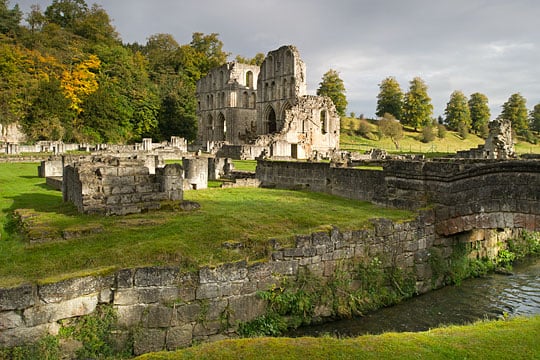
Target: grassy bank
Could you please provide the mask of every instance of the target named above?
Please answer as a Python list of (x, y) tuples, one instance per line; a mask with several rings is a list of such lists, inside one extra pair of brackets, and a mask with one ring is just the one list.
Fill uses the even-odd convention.
[(138, 360), (218, 359), (222, 360), (237, 359), (383, 359), (540, 359), (540, 316), (529, 318), (519, 318), (503, 321), (481, 322), (465, 326), (451, 326), (418, 333), (388, 333), (374, 336), (370, 335), (347, 339), (337, 339), (328, 337), (318, 338), (266, 338), (227, 340), (198, 346), (175, 352), (148, 354), (138, 357)]
[[(367, 136), (361, 136), (357, 133), (358, 119), (344, 118), (342, 122), (340, 141), (340, 146), (342, 150), (362, 152), (375, 148), (384, 149), (392, 153), (422, 153), (428, 156), (432, 154), (437, 156), (440, 155), (456, 153), (458, 151), (471, 149), (484, 144), (485, 140), (474, 134), (469, 134), (466, 139), (461, 138), (457, 132), (447, 131), (443, 139), (436, 137), (433, 141), (427, 143), (421, 142), (422, 136), (420, 131), (416, 132), (412, 129), (406, 128), (403, 129), (403, 137), (399, 142), (400, 148), (397, 150), (390, 138), (385, 138), (379, 139), (376, 135), (377, 129), (376, 125), (369, 123), (369, 128), (371, 133)], [(520, 138), (515, 139), (515, 150), (517, 154), (540, 153), (540, 141), (537, 145), (529, 143)]]
[[(2, 236), (0, 242), (0, 286), (10, 286), (26, 282), (55, 281), (65, 277), (111, 271), (118, 268), (155, 265), (180, 265), (190, 270), (199, 266), (243, 259), (254, 260), (266, 257), (268, 250), (267, 239), (274, 238), (285, 244), (295, 235), (330, 229), (331, 224), (343, 229), (356, 229), (368, 226), (370, 218), (384, 217), (396, 220), (412, 218), (411, 212), (380, 208), (365, 202), (348, 200), (324, 194), (264, 189), (213, 189), (185, 192), (185, 199), (200, 203), (201, 210), (193, 212), (159, 211), (121, 217), (90, 216), (78, 214), (72, 205), (63, 203), (61, 193), (50, 189), (45, 184), (45, 180), (37, 177), (36, 164), (0, 164), (0, 227)], [(29, 243), (15, 228), (11, 215), (17, 209), (25, 209), (25, 214), (31, 217), (33, 233), (56, 239), (43, 243)], [(241, 251), (225, 248), (223, 244), (230, 241), (241, 242), (244, 247)], [(61, 238), (64, 232), (80, 234), (68, 240)]]

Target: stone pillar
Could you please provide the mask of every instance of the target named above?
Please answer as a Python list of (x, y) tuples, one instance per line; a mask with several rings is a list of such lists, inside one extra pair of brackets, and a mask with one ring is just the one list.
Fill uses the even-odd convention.
[(144, 138), (142, 139), (143, 143), (143, 150), (146, 151), (152, 151), (152, 139), (150, 138)]
[(204, 157), (196, 157), (194, 158), (183, 158), (184, 177), (186, 184), (185, 188), (197, 190), (198, 189), (206, 189), (208, 186), (208, 158)]
[(179, 201), (183, 200), (183, 169), (181, 165), (177, 164), (167, 164), (163, 170), (162, 185), (162, 191), (167, 194), (167, 199), (174, 201)]
[(15, 143), (8, 143), (7, 146), (7, 154), (14, 155), (19, 154), (19, 144)]

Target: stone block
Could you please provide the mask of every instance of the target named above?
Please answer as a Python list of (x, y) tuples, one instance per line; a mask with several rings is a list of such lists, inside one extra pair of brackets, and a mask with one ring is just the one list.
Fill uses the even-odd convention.
[(34, 305), (34, 301), (33, 290), (32, 285), (23, 285), (23, 286), (12, 288), (4, 288), (0, 289), (0, 311), (17, 310), (22, 310)]
[(158, 305), (154, 304), (147, 307), (143, 315), (143, 319), (142, 323), (144, 327), (151, 328), (165, 328), (170, 326), (173, 314), (174, 311), (172, 307), (162, 305)]
[(2, 331), (23, 326), (23, 321), (22, 317), (19, 313), (12, 311), (9, 311), (5, 312), (1, 312), (0, 315), (0, 331)]
[(144, 329), (144, 328), (139, 331), (135, 332), (133, 340), (133, 351), (135, 356), (139, 355), (152, 352), (157, 352), (166, 349), (166, 331), (162, 329)]
[(298, 261), (294, 260), (289, 261), (275, 262), (272, 264), (274, 269), (273, 269), (275, 273), (283, 275), (294, 275), (297, 273), (298, 269)]
[(214, 321), (210, 322), (206, 322), (198, 323), (194, 326), (193, 331), (193, 336), (198, 338), (205, 337), (219, 333), (222, 327), (222, 323), (219, 321)]
[(215, 282), (222, 282), (242, 280), (246, 279), (248, 272), (247, 265), (247, 261), (239, 261), (241, 262), (230, 263), (224, 264), (215, 268), (205, 267), (199, 270), (199, 280), (200, 284), (210, 283)]
[(216, 283), (206, 283), (199, 285), (199, 286), (196, 290), (196, 299), (199, 300), (214, 298), (222, 296), (221, 295), (221, 286)]
[(168, 351), (172, 351), (176, 349), (183, 348), (190, 346), (192, 342), (193, 336), (193, 325), (189, 324), (184, 325), (176, 327), (172, 327), (167, 331), (166, 338), (166, 347)]
[(230, 311), (230, 315), (229, 322), (232, 324), (236, 324), (239, 322), (245, 322), (253, 319), (264, 314), (266, 310), (266, 302), (258, 297), (255, 293), (250, 295), (238, 296), (230, 298), (228, 304), (228, 310)]
[(146, 268), (140, 268), (136, 270), (134, 278), (134, 285), (137, 287), (170, 286), (176, 284), (178, 279), (179, 272), (179, 268), (175, 267), (150, 267)]
[(22, 345), (20, 344), (30, 344), (35, 342), (47, 335), (57, 335), (59, 331), (60, 325), (56, 323), (52, 323), (50, 324), (45, 324), (32, 327), (19, 327), (0, 331), (0, 348), (4, 347), (9, 348)]
[(117, 326), (121, 328), (126, 328), (136, 327), (141, 325), (143, 319), (143, 315), (146, 311), (147, 306), (142, 304), (135, 304), (137, 305), (115, 306), (115, 308), (117, 315)]
[(181, 326), (185, 324), (196, 322), (199, 318), (201, 314), (201, 307), (200, 302), (192, 302), (192, 303), (173, 305), (173, 312), (171, 320), (171, 326)]
[(94, 312), (98, 303), (98, 294), (91, 296), (81, 297), (64, 301), (57, 303), (53, 303), (35, 306), (24, 311), (23, 316), (26, 326), (31, 327), (74, 317), (77, 317), (90, 314)]
[(99, 293), (102, 288), (111, 288), (114, 281), (114, 277), (101, 278), (99, 277), (89, 276), (86, 277), (70, 279), (51, 284), (38, 286), (38, 294), (41, 301), (46, 304), (51, 303), (55, 303), (91, 294)]
[(133, 269), (123, 269), (125, 270), (120, 270), (116, 273), (115, 286), (117, 288), (128, 288), (133, 287), (134, 281), (133, 283), (133, 278), (135, 270)]
[(317, 232), (312, 234), (312, 243), (314, 246), (321, 245), (330, 245), (333, 249), (333, 244), (331, 240), (330, 236), (328, 232)]

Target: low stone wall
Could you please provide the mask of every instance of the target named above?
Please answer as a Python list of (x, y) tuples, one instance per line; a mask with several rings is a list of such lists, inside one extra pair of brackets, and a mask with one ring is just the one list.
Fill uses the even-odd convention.
[[(119, 270), (114, 274), (71, 279), (52, 284), (36, 285), (24, 285), (16, 288), (0, 289), (0, 347), (9, 347), (33, 341), (47, 334), (57, 334), (64, 320), (94, 313), (99, 305), (112, 305), (118, 314), (115, 334), (122, 346), (131, 346), (134, 354), (184, 347), (195, 343), (235, 337), (239, 322), (249, 321), (265, 313), (267, 305), (256, 293), (280, 285), (285, 278), (295, 279), (299, 273), (308, 271), (319, 278), (322, 284), (330, 280), (343, 262), (350, 261), (357, 263), (368, 261), (376, 257), (381, 259), (386, 267), (397, 267), (405, 274), (413, 274), (417, 290), (420, 294), (440, 285), (431, 266), (430, 257), (435, 251), (445, 259), (450, 257), (455, 244), (475, 240), (471, 238), (441, 238), (436, 235), (432, 212), (425, 212), (416, 220), (403, 223), (394, 223), (385, 219), (374, 220), (370, 228), (351, 231), (333, 230), (296, 237), (295, 245), (290, 248), (281, 248), (276, 244), (269, 260), (252, 264), (243, 261), (212, 267), (204, 267), (196, 272), (183, 272), (179, 267), (154, 267)], [(489, 242), (480, 241), (475, 247), (479, 253), (487, 251), (496, 241), (499, 245), (514, 234), (511, 230), (493, 232)], [(332, 316), (332, 310), (323, 306), (314, 315), (319, 317)]]
[[(135, 355), (154, 351), (171, 350), (197, 343), (235, 337), (239, 324), (265, 314), (267, 305), (256, 293), (280, 285), (284, 279), (294, 279), (301, 273), (308, 272), (319, 278), (321, 286), (331, 279), (344, 262), (367, 263), (376, 257), (382, 260), (384, 267), (394, 267), (413, 277), (419, 294), (441, 285), (443, 280), (432, 267), (430, 259), (436, 252), (444, 262), (451, 257), (456, 244), (474, 244), (472, 256), (495, 256), (498, 248), (510, 237), (517, 234), (512, 229), (498, 230), (483, 230), (481, 235), (441, 237), (436, 234), (433, 212), (423, 212), (415, 221), (396, 223), (384, 219), (374, 220), (369, 228), (351, 231), (342, 231), (338, 228), (296, 237), (294, 247), (282, 248), (275, 242), (270, 258), (266, 261), (251, 264), (243, 261), (212, 267), (203, 267), (195, 272), (184, 272), (180, 267), (152, 267), (121, 270), (109, 275), (81, 277), (44, 285), (24, 285), (16, 288), (0, 289), (0, 347), (10, 347), (33, 341), (47, 334), (57, 334), (65, 320), (93, 314), (100, 305), (113, 306), (118, 316), (115, 333), (119, 346), (128, 346)], [(317, 309), (314, 316), (323, 318), (334, 315), (329, 304)]]
[(385, 161), (383, 171), (333, 167), (326, 163), (310, 163), (267, 161), (259, 161), (257, 167), (257, 178), (261, 181), (262, 186), (286, 188), (304, 188), (328, 193), (352, 199), (365, 200), (387, 206), (410, 209), (432, 207), (435, 211), (438, 234), (446, 236), (474, 229), (511, 228), (540, 229), (540, 160), (511, 160), (503, 161), (491, 160), (475, 161), (441, 160), (439, 161)]
[(107, 157), (90, 157), (80, 159), (69, 164), (64, 167), (63, 183), (62, 187), (64, 201), (73, 202), (80, 212), (88, 214), (122, 215), (160, 208), (160, 202), (164, 200), (183, 200), (183, 168), (177, 164), (170, 164), (162, 168), (155, 169), (155, 174), (151, 174), (145, 164), (146, 159)]

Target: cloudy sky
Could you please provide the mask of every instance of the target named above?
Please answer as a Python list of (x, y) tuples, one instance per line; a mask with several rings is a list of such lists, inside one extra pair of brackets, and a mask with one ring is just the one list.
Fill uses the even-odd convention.
[[(540, 1), (534, 0), (271, 0), (86, 0), (88, 4), (98, 3), (107, 11), (124, 42), (138, 42), (144, 44), (149, 36), (159, 33), (170, 33), (181, 44), (189, 43), (192, 32), (218, 33), (232, 59), (237, 55), (251, 57), (259, 52), (266, 53), (283, 45), (296, 45), (307, 66), (308, 91), (314, 94), (324, 73), (331, 68), (337, 70), (345, 83), (349, 103), (348, 112), (374, 116), (379, 85), (384, 78), (394, 75), (405, 93), (413, 76), (420, 76), (428, 85), (434, 108), (434, 116), (442, 115), (453, 90), (461, 90), (468, 96), (476, 91), (488, 95), (493, 118), (499, 115), (502, 104), (514, 93), (519, 92), (526, 98), (529, 110), (540, 101)], [(18, 4), (25, 13), (32, 4), (39, 4), (43, 12), (53, 0), (10, 0), (11, 6)]]

